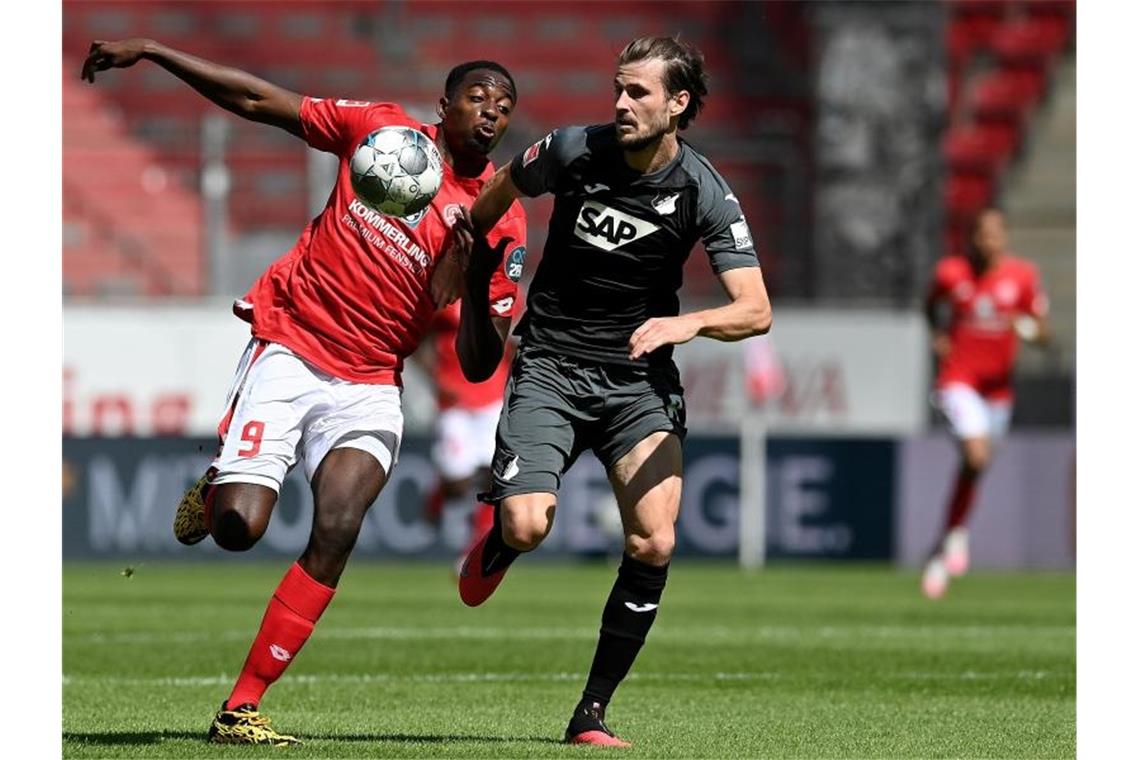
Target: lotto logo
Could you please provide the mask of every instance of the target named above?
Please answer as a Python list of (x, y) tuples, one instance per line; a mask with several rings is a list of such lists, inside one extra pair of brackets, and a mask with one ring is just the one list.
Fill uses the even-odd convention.
[(578, 216), (574, 230), (574, 235), (595, 246), (607, 251), (612, 251), (624, 245), (644, 237), (660, 229), (656, 225), (591, 200), (587, 200), (583, 204)]

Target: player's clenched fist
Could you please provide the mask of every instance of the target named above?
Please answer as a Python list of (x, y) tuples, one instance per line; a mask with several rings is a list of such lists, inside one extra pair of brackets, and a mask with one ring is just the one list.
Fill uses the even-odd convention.
[(141, 58), (145, 51), (147, 43), (151, 40), (136, 38), (123, 41), (112, 42), (96, 40), (92, 43), (82, 68), (81, 79), (93, 83), (95, 71), (104, 71), (110, 68), (123, 68), (131, 66)]

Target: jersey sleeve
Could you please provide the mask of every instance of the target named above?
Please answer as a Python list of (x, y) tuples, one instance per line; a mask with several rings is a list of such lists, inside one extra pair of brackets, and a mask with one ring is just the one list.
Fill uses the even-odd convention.
[(583, 154), (586, 149), (586, 132), (584, 128), (572, 126), (553, 131), (518, 155), (512, 161), (510, 167), (510, 176), (516, 187), (526, 196), (533, 197), (554, 190), (561, 175), (574, 159)]
[(519, 305), (518, 284), (522, 276), (526, 254), (526, 218), (520, 203), (515, 201), (498, 223), (490, 230), (487, 236), (488, 243), (493, 247), (499, 244), (504, 238), (508, 240), (501, 265), (491, 278), (489, 294), (490, 316), (512, 317), (517, 313)]
[(723, 178), (710, 169), (702, 178), (698, 198), (698, 224), (701, 237), (715, 273), (719, 274), (737, 268), (759, 266), (750, 230), (739, 202)]
[(380, 128), (385, 120), (377, 116), (389, 118), (395, 124), (407, 117), (396, 104), (340, 99), (324, 99), (304, 97), (301, 104), (300, 117), (303, 137), (310, 146), (316, 149), (343, 156), (356, 147), (356, 142), (370, 129)]

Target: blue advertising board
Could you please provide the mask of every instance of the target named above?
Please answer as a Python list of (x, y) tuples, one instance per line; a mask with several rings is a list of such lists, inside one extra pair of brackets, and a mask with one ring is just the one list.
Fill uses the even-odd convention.
[[(208, 465), (214, 444), (210, 439), (161, 438), (63, 438), (63, 553), (65, 558), (109, 556), (137, 557), (158, 556), (187, 559), (225, 554), (208, 540), (195, 547), (180, 546), (171, 535), (171, 518), (178, 499)], [(767, 445), (768, 539), (771, 556), (827, 558), (889, 559), (893, 554), (894, 442), (889, 440), (843, 439), (771, 439)], [(411, 437), (404, 441), (399, 461), (387, 486), (366, 517), (356, 549), (357, 554), (384, 557), (453, 558), (466, 542), (466, 512), (449, 513), (436, 525), (425, 518), (422, 510), (435, 485), (428, 438)], [(678, 554), (732, 556), (737, 552), (740, 461), (736, 438), (693, 436), (685, 442), (685, 483), (676, 539)], [(538, 552), (549, 555), (621, 553), (621, 533), (616, 504), (603, 468), (594, 457), (585, 454), (564, 478), (554, 528)], [(297, 556), (306, 545), (313, 512), (312, 496), (299, 467), (288, 475), (268, 531), (253, 551), (254, 555)]]

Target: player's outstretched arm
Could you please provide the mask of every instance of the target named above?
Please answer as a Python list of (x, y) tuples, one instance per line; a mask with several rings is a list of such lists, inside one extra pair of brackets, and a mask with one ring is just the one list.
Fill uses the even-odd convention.
[(671, 317), (649, 319), (634, 332), (629, 341), (630, 359), (638, 359), (667, 344), (682, 344), (698, 336), (707, 337), (722, 341), (735, 341), (769, 332), (772, 321), (772, 309), (759, 267), (743, 267), (726, 271), (719, 275), (720, 282), (731, 299), (729, 305)]
[(506, 213), (512, 203), (522, 195), (510, 175), (510, 163), (500, 167), (488, 182), (484, 185), (470, 211), (471, 222), (475, 232), (484, 236)]
[(202, 95), (221, 107), (239, 116), (255, 122), (271, 124), (301, 137), (300, 109), (301, 95), (268, 82), (242, 70), (217, 64), (169, 47), (150, 39), (137, 38), (120, 41), (94, 41), (82, 66), (81, 78), (93, 84), (96, 72), (117, 68), (127, 68), (144, 59), (153, 61), (192, 87)]
[(504, 238), (493, 248), (487, 245), (483, 236), (479, 234), (473, 247), (470, 261), (465, 276), (465, 286), (462, 294), (460, 323), (456, 341), (456, 350), (464, 375), (469, 382), (481, 382), (491, 377), (503, 356), (511, 321), (509, 317), (491, 316), (489, 298), (491, 276), (499, 267), (510, 238)]

